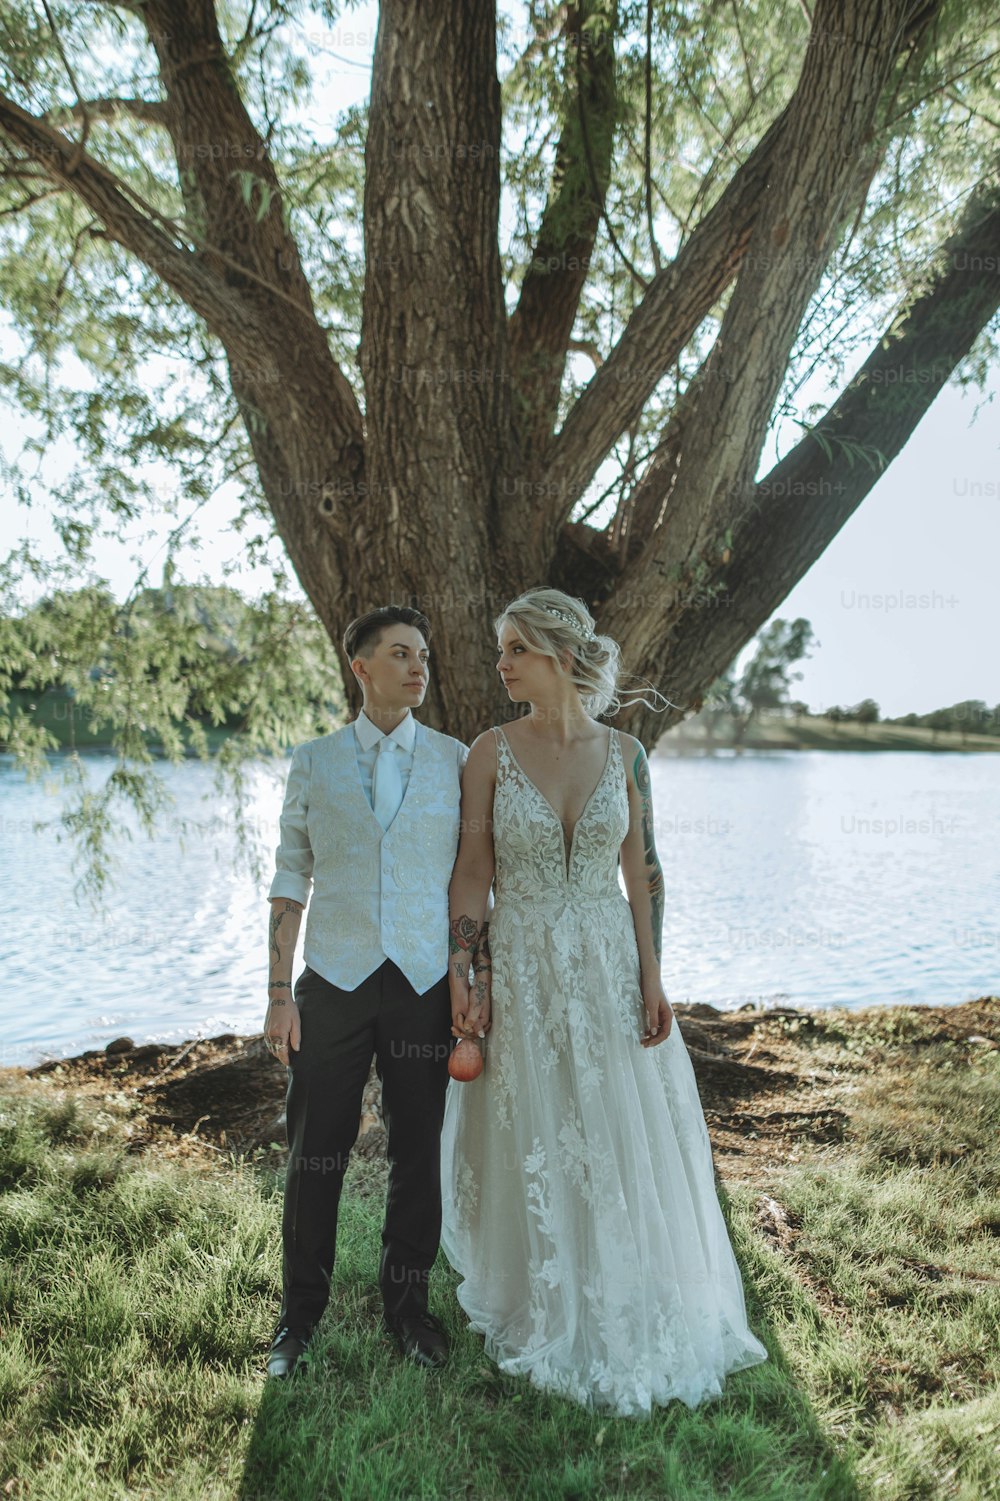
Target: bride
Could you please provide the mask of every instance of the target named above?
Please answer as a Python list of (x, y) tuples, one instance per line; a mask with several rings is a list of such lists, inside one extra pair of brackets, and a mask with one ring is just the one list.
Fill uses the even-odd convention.
[[(641, 743), (596, 718), (620, 708), (618, 645), (596, 632), (583, 602), (552, 589), (534, 589), (511, 602), (497, 620), (499, 672), (512, 703), (529, 704), (530, 713), (476, 738), (463, 776), (461, 841), (450, 886), (450, 980), (454, 1036), (488, 1038), (485, 1069), (475, 1081), (449, 1084), (442, 1141), (443, 1249), (462, 1278), (456, 1297), (501, 1371), (526, 1375), (536, 1387), (618, 1415), (643, 1416), (675, 1397), (692, 1406), (721, 1392), (726, 1373), (766, 1360), (766, 1350), (748, 1328), (742, 1284), (716, 1194), (710, 1145), (691, 1064), (661, 982), (662, 873), (655, 849), (649, 768)], [(491, 884), (496, 898), (487, 936), (484, 920)]]

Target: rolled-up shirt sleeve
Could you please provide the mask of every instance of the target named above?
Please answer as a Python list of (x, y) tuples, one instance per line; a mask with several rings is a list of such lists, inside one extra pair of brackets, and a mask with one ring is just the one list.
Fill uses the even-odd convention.
[(280, 841), (276, 851), (276, 872), (268, 893), (269, 898), (288, 898), (306, 905), (311, 889), (314, 858), (307, 827), (308, 795), (310, 768), (308, 746), (295, 747), (288, 776), (280, 821)]

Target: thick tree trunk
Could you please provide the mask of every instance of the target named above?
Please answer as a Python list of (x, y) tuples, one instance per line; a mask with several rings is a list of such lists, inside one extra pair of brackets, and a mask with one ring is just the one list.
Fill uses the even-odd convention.
[(428, 717), (462, 735), (482, 727), (496, 706), (490, 612), (496, 579), (492, 547), (499, 482), (506, 468), (510, 426), (505, 317), (498, 237), (499, 201), (500, 95), (496, 69), (496, 14), (489, 0), (432, 0), (418, 7), (406, 0), (383, 0), (376, 43), (366, 159), (365, 214), (366, 271), (360, 361), (366, 392), (368, 505), (357, 507), (357, 520), (347, 540), (345, 601), (349, 614), (380, 602), (413, 603), (428, 612), (439, 632), (428, 700)]

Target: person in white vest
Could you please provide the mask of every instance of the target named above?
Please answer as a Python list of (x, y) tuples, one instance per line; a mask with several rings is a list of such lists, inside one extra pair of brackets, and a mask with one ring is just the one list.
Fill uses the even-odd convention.
[[(453, 1031), (448, 979), (448, 888), (459, 840), (461, 778), (468, 747), (414, 720), (428, 687), (430, 626), (416, 609), (387, 605), (351, 622), (343, 637), (344, 652), (363, 693), (363, 708), (352, 723), (295, 748), (287, 780), (270, 898), (268, 1010), (263, 1031), (274, 1056), (289, 1069), (286, 1113), (289, 1154), (284, 1198), (282, 1302), (266, 1365), (271, 1376), (291, 1376), (329, 1300), (340, 1194), (349, 1154), (358, 1134), (363, 1094), (373, 1056), (382, 1085), (389, 1177), (379, 1274), (385, 1325), (405, 1355), (428, 1367), (444, 1363), (449, 1349), (443, 1327), (428, 1309), (428, 1277), (438, 1249), (441, 1220), (440, 1141)], [(308, 904), (302, 971), (292, 987), (291, 971), (302, 912)]]

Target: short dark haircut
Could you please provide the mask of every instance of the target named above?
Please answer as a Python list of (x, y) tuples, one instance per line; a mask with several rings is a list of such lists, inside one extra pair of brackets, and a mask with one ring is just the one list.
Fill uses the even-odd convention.
[(343, 647), (349, 662), (358, 656), (368, 656), (378, 644), (383, 630), (392, 624), (401, 624), (414, 627), (421, 632), (427, 644), (430, 640), (430, 625), (426, 616), (416, 609), (402, 606), (388, 605), (371, 610), (351, 622), (344, 632)]

